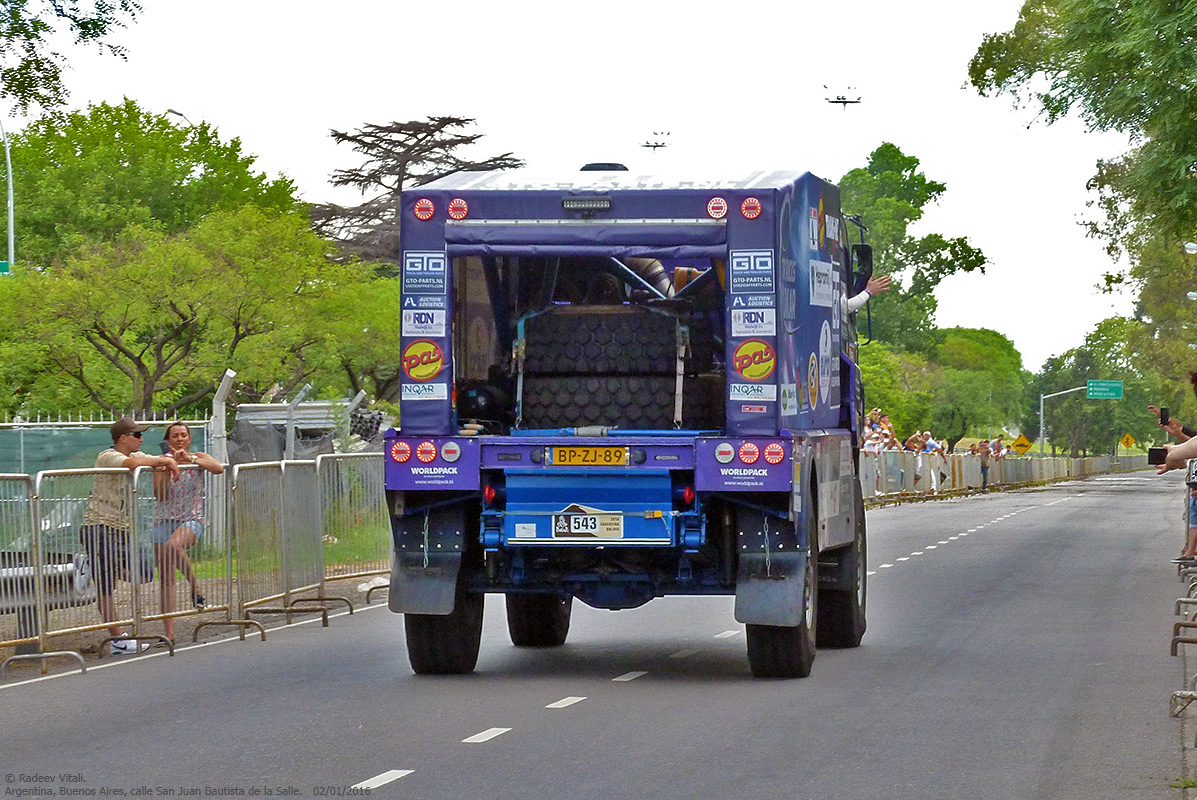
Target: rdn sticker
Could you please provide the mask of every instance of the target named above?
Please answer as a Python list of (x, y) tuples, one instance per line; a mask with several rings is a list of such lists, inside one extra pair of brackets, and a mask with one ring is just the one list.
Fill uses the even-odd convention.
[(426, 340), (418, 340), (407, 347), (402, 356), (402, 367), (406, 376), (413, 380), (422, 382), (431, 380), (440, 374), (444, 366), (444, 356), (440, 346), (434, 342)]
[(774, 350), (768, 343), (758, 339), (750, 339), (740, 344), (736, 349), (733, 355), (733, 365), (736, 372), (748, 381), (761, 381), (773, 374), (776, 366), (776, 358)]

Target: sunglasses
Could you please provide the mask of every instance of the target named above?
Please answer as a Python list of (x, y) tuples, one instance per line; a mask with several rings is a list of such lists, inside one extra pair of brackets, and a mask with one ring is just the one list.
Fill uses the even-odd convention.
[(139, 431), (140, 432), (130, 432), (128, 435), (132, 436), (136, 438), (141, 439), (143, 438), (143, 433)]

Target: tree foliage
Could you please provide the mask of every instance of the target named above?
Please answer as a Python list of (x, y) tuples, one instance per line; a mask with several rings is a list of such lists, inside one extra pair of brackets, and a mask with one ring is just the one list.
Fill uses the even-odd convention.
[(53, 107), (64, 103), (68, 94), (60, 75), (67, 61), (64, 56), (52, 48), (51, 40), (57, 33), (70, 32), (76, 44), (93, 43), (113, 55), (123, 58), (125, 53), (122, 47), (101, 41), (115, 28), (134, 18), (141, 10), (141, 4), (135, 0), (94, 0), (88, 3), (77, 0), (1, 0), (0, 5), (0, 96), (10, 101), (21, 111), (28, 111), (32, 106)]
[(971, 431), (987, 430), (991, 425), (1000, 428), (1009, 421), (1017, 419), (1023, 406), (1025, 381), (1020, 355), (1011, 341), (998, 332), (987, 329), (953, 328), (938, 332), (940, 340), (936, 360), (943, 369), (942, 379), (937, 383), (931, 416), (933, 427), (952, 447)]
[(925, 208), (940, 198), (946, 189), (944, 184), (930, 180), (919, 171), (920, 159), (906, 155), (892, 143), (884, 143), (871, 153), (866, 166), (852, 170), (841, 179), (841, 206), (847, 214), (858, 215), (869, 230), (868, 239), (873, 246), (876, 275), (891, 274), (895, 280), (894, 288), (872, 301), (875, 337), (899, 349), (933, 355), (936, 302), (933, 291), (945, 277), (958, 272), (984, 271), (985, 256), (963, 237), (950, 238), (936, 232), (917, 238), (908, 235), (909, 227), (922, 218)]
[(84, 245), (112, 241), (131, 224), (169, 234), (183, 231), (199, 223), (208, 213), (251, 205), (282, 212), (296, 208), (295, 187), (287, 178), (270, 179), (253, 169), (255, 157), (244, 153), (238, 138), (223, 142), (208, 124), (180, 129), (162, 115), (150, 113), (128, 98), (121, 105), (98, 104), (83, 111), (49, 113), (13, 137), (12, 155), (15, 182), (17, 261), (41, 267), (53, 266)]
[(361, 205), (349, 207), (333, 204), (316, 204), (311, 209), (313, 224), (318, 232), (337, 243), (344, 253), (368, 261), (394, 265), (399, 253), (399, 194), (404, 188), (421, 185), (462, 171), (485, 171), (521, 167), (524, 162), (508, 153), (475, 161), (464, 157), (458, 152), (477, 143), (482, 134), (463, 131), (475, 121), (467, 117), (434, 116), (423, 120), (366, 125), (354, 132), (331, 131), (332, 138), (339, 144), (348, 144), (366, 159), (360, 167), (335, 171), (332, 185), (356, 188), (367, 198)]
[(1137, 148), (1125, 155), (1100, 164), (1093, 183), (1101, 192), (1100, 206), (1106, 211), (1106, 223), (1093, 228), (1115, 241), (1145, 234), (1189, 234), (1197, 225), (1197, 4), (1143, 0), (1027, 0), (1013, 29), (985, 36), (969, 67), (971, 83), (982, 95), (1008, 93), (1018, 102), (1038, 107), (1050, 124), (1075, 110), (1091, 130), (1118, 131), (1130, 136)]

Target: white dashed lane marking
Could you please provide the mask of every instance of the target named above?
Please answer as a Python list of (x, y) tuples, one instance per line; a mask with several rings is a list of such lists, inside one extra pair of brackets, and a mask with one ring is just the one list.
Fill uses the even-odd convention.
[(737, 635), (739, 631), (735, 630), (728, 630), (715, 635), (714, 638), (721, 639), (730, 638)]
[(509, 728), (491, 728), (487, 730), (462, 740), (463, 743), (480, 743), (488, 741), (513, 729)]
[(413, 770), (390, 770), (379, 775), (362, 782), (351, 787), (352, 789), (367, 790), (375, 789), (392, 782), (413, 772)]
[(644, 675), (648, 674), (647, 671), (633, 671), (624, 674), (612, 679), (613, 682), (626, 682), (634, 680)]
[(545, 708), (554, 709), (561, 709), (573, 705), (586, 699), (584, 696), (570, 696), (545, 706)]
[(686, 649), (674, 653), (670, 655), (670, 658), (677, 659), (687, 658), (698, 653), (698, 650), (694, 649)]

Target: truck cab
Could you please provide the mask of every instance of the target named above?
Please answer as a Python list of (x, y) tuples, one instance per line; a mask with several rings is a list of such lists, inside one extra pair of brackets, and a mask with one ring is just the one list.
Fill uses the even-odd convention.
[(409, 657), (416, 673), (468, 673), (476, 666), (485, 594), (504, 594), (511, 639), (516, 646), (560, 646), (566, 641), (573, 599), (604, 609), (633, 608), (663, 595), (734, 595), (736, 619), (747, 626), (749, 666), (760, 677), (805, 677), (819, 645), (856, 647), (865, 631), (866, 533), (857, 464), (861, 399), (854, 324), (844, 312), (843, 297), (857, 280), (836, 187), (808, 173), (762, 172), (729, 178), (680, 179), (593, 170), (554, 178), (515, 171), (456, 174), (401, 194), (401, 428), (387, 432), (384, 462), (395, 549), (389, 607), (404, 614)]

